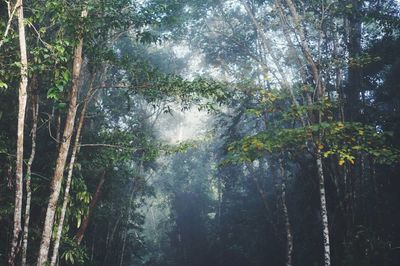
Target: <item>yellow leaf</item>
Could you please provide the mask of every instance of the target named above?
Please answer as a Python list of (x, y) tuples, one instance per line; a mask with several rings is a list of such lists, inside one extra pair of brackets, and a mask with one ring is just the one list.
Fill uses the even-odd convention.
[(324, 147), (324, 145), (320, 144), (319, 143), (318, 147), (321, 151)]
[(340, 159), (339, 162), (338, 162), (340, 166), (341, 166), (346, 162), (342, 159)]

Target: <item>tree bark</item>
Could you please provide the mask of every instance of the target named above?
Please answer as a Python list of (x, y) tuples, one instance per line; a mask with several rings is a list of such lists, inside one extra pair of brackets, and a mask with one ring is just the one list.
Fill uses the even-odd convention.
[(21, 79), (19, 89), (18, 103), (19, 107), (18, 111), (17, 132), (17, 141), (16, 162), (15, 201), (14, 212), (13, 233), (9, 258), (8, 263), (10, 265), (14, 265), (18, 247), (18, 241), (20, 237), (22, 224), (22, 212), (23, 190), (23, 165), (24, 143), (24, 125), (26, 109), (27, 99), (28, 71), (28, 60), (27, 56), (26, 43), (23, 8), (23, 1), (19, 0), (16, 4), (18, 9), (18, 26), (19, 32), (20, 60), (21, 66), (20, 73)]
[(348, 121), (354, 121), (358, 119), (360, 114), (359, 107), (360, 109), (360, 91), (362, 87), (362, 77), (361, 66), (357, 63), (356, 59), (360, 56), (362, 51), (361, 42), (362, 34), (361, 15), (362, 1), (358, 0), (349, 0), (350, 4), (352, 4), (352, 12), (349, 12), (348, 18), (348, 41), (347, 46), (349, 54), (349, 60), (350, 58), (348, 73), (348, 83), (346, 87), (346, 107), (345, 114)]
[(93, 263), (94, 255), (95, 248), (96, 232), (97, 227), (95, 223), (93, 231), (92, 243), (91, 248), (91, 253), (90, 262)]
[[(121, 252), (121, 256), (119, 265), (121, 266), (123, 265), (125, 249), (126, 247), (126, 242), (128, 231), (129, 227), (128, 229), (129, 224), (132, 214), (132, 209), (131, 207), (133, 200), (135, 189), (135, 181), (133, 178), (132, 182), (132, 186), (130, 190), (129, 204), (129, 208), (128, 215), (125, 227), (125, 233), (123, 237), (123, 242)], [(142, 166), (141, 164), (140, 171), (141, 172), (142, 170)]]
[(79, 245), (81, 242), (83, 238), (87, 228), (89, 224), (90, 219), (95, 208), (100, 198), (102, 186), (103, 186), (105, 179), (106, 172), (105, 169), (100, 180), (97, 186), (95, 194), (90, 203), (89, 208), (88, 214), (82, 222), (82, 223), (77, 232), (74, 238), (75, 242)]
[(125, 231), (122, 242), (121, 256), (120, 259), (119, 266), (122, 266), (123, 265), (124, 257), (125, 250), (126, 244), (127, 235), (128, 229), (126, 225)]
[(283, 167), (282, 162), (280, 160), (279, 164), (281, 175), (281, 197), (282, 211), (285, 225), (286, 241), (286, 266), (292, 266), (293, 246), (293, 238), (292, 229), (290, 221), (289, 216), (287, 205), (286, 194), (286, 173)]
[[(72, 84), (69, 96), (69, 106), (62, 139), (59, 150), (56, 164), (54, 174), (51, 181), (50, 188), (51, 192), (47, 208), (42, 237), (37, 264), (39, 266), (45, 265), (48, 259), (49, 250), (52, 230), (54, 222), (54, 218), (61, 187), (65, 165), (71, 141), (75, 120), (77, 108), (77, 99), (79, 87), (79, 79), (82, 63), (83, 36), (79, 36), (77, 47), (76, 47), (74, 52)], [(81, 15), (81, 17), (86, 17), (88, 11), (84, 10)]]
[[(36, 151), (36, 143), (37, 129), (39, 109), (39, 100), (38, 95), (32, 92), (32, 120), (33, 122), (31, 134), (31, 142), (32, 140), (31, 148), (31, 152), (30, 157), (27, 164), (26, 181), (26, 201), (24, 221), (22, 253), (21, 265), (24, 266), (26, 265), (27, 249), (28, 243), (29, 227), (30, 217), (31, 195), (31, 179), (32, 165), (35, 157)], [(31, 88), (35, 88), (32, 85)]]
[(250, 164), (246, 164), (246, 168), (248, 169), (251, 181), (252, 181), (255, 186), (260, 198), (262, 201), (264, 207), (266, 220), (271, 226), (274, 233), (274, 234), (278, 234), (278, 230), (274, 221), (272, 218), (270, 205), (268, 202), (268, 198), (266, 193), (260, 181), (260, 180)]
[(84, 123), (87, 108), (90, 100), (93, 94), (93, 85), (95, 74), (92, 74), (92, 76), (87, 94), (84, 100), (83, 108), (82, 108), (75, 137), (74, 144), (71, 155), (69, 164), (67, 177), (65, 190), (63, 199), (63, 203), (61, 211), (60, 218), (58, 225), (56, 238), (54, 242), (53, 251), (50, 266), (56, 266), (59, 248), (63, 227), (64, 221), (69, 199), (69, 194), (72, 178), (73, 170), (77, 154), (79, 153), (79, 146), (81, 137), (81, 133)]
[(324, 265), (326, 266), (330, 266), (331, 262), (330, 261), (330, 246), (329, 229), (328, 214), (326, 201), (325, 184), (323, 169), (322, 158), (321, 152), (318, 147), (316, 153), (317, 157), (316, 159), (318, 176), (319, 180), (319, 189), (320, 203), (323, 233), (324, 258)]

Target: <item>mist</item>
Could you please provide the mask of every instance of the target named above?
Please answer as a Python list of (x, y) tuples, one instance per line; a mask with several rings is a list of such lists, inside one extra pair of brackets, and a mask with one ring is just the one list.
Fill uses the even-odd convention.
[(0, 1), (0, 229), (0, 265), (52, 265), (235, 266), (287, 265), (400, 266), (400, 198), (398, 173), (400, 169), (400, 76), (400, 6), (397, 0), (300, 1), (296, 0), (182, 0), (48, 1)]

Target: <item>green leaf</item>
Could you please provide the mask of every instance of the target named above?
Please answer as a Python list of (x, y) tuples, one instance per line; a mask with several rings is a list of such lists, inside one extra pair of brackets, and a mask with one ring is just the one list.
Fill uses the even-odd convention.
[(82, 217), (78, 216), (77, 221), (77, 228), (79, 228), (81, 224), (81, 218)]
[(9, 86), (5, 83), (1, 81), (0, 82), (0, 88), (4, 88), (7, 89), (8, 87)]

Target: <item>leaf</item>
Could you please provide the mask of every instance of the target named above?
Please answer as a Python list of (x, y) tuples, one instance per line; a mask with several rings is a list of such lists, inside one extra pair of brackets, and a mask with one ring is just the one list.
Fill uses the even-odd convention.
[(345, 162), (345, 160), (344, 159), (340, 159), (338, 163), (341, 167)]
[(80, 215), (77, 219), (77, 228), (79, 228), (81, 224), (81, 219)]
[(57, 107), (55, 108), (62, 110), (60, 109), (65, 109), (67, 105), (66, 103), (62, 102), (58, 103), (57, 102)]
[(4, 88), (7, 89), (8, 87), (9, 86), (5, 83), (1, 81), (0, 82), (0, 88)]
[(68, 81), (70, 77), (70, 74), (68, 70), (67, 70), (63, 72), (63, 77), (65, 81)]

